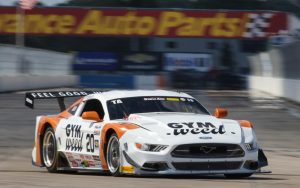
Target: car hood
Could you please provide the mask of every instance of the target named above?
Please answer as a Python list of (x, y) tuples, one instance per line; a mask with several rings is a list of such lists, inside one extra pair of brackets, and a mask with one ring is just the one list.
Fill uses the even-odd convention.
[(201, 142), (228, 143), (241, 143), (242, 139), (242, 133), (240, 125), (237, 121), (224, 119), (219, 119), (215, 117), (210, 115), (206, 115), (186, 113), (143, 113), (139, 114), (132, 114), (128, 117), (127, 121), (131, 123), (137, 124), (148, 131), (158, 134), (162, 138), (175, 140), (173, 139), (177, 138), (180, 140), (184, 139), (187, 142), (193, 142), (200, 139)]

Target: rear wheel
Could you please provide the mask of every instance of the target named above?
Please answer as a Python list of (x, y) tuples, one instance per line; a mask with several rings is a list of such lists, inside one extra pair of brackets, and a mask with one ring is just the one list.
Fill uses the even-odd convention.
[(233, 179), (240, 179), (249, 177), (253, 174), (251, 173), (247, 173), (243, 174), (224, 174), (226, 178)]
[(45, 132), (44, 136), (43, 137), (42, 152), (42, 156), (44, 164), (49, 172), (57, 172), (58, 161), (58, 157), (56, 144), (56, 140), (54, 132), (52, 128), (50, 127), (48, 127)]
[(119, 140), (116, 134), (112, 134), (110, 138), (108, 143), (106, 155), (107, 163), (110, 173), (114, 176), (119, 176), (121, 175), (120, 170), (120, 158), (121, 160), (120, 149)]

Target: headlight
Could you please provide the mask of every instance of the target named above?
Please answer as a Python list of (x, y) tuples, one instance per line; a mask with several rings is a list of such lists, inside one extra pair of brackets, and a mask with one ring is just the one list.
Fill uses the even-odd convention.
[(246, 149), (249, 151), (255, 150), (259, 147), (258, 146), (257, 142), (253, 142), (251, 143), (246, 143), (244, 144)]
[(165, 150), (168, 146), (167, 145), (151, 144), (147, 144), (135, 143), (135, 146), (139, 149), (143, 151), (158, 152)]

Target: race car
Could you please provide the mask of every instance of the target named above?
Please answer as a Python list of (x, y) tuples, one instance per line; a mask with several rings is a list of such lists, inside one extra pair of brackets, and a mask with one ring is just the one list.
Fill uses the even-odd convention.
[[(26, 106), (33, 108), (35, 99), (50, 99), (57, 98), (61, 109), (60, 113), (56, 115), (50, 115), (36, 116), (35, 142), (32, 154), (32, 162), (34, 166), (46, 167), (49, 172), (68, 171), (101, 171), (108, 172), (115, 176), (132, 174), (137, 175), (216, 174), (223, 174), (229, 178), (238, 178), (249, 177), (263, 167), (268, 165), (267, 159), (259, 145), (251, 122), (244, 120), (237, 120), (223, 119), (227, 114), (227, 109), (216, 108), (214, 116), (192, 96), (182, 92), (159, 90), (116, 90), (100, 92), (85, 91), (55, 92), (38, 92), (26, 93), (25, 102)], [(64, 98), (83, 96), (69, 107), (65, 109)]]

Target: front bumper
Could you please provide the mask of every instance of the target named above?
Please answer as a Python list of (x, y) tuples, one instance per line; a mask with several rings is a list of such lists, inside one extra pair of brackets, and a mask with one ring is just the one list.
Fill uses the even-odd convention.
[[(175, 146), (160, 152), (147, 152), (139, 150), (135, 147), (131, 147), (127, 151), (123, 150), (123, 166), (132, 166), (133, 171), (130, 171), (130, 174), (146, 175), (164, 175), (168, 174), (172, 175), (181, 174), (224, 174), (247, 173), (255, 173), (259, 167), (258, 150), (249, 151), (242, 145), (240, 145), (243, 149), (245, 153), (244, 157), (226, 158), (184, 158), (172, 157), (171, 152), (174, 150)], [(128, 172), (122, 172), (126, 174)]]

